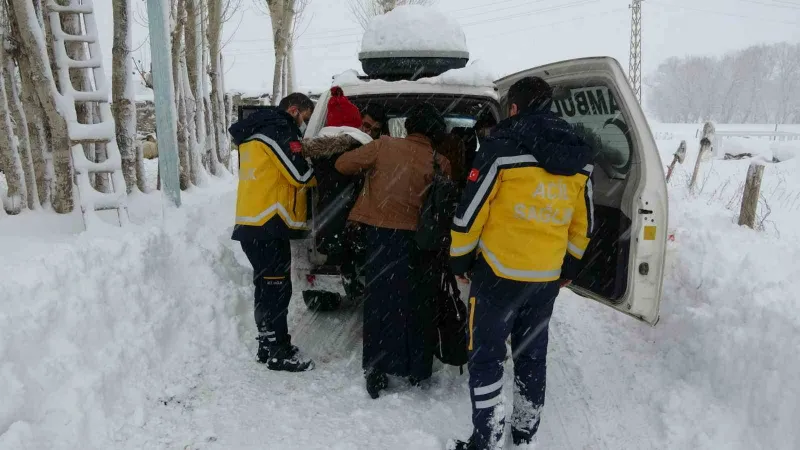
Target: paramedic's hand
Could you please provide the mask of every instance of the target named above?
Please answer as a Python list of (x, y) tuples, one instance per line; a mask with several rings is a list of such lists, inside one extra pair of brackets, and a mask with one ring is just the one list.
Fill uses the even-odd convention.
[(569, 287), (572, 283), (572, 280), (567, 280), (563, 279), (559, 281), (560, 285), (561, 288), (565, 288)]
[(465, 284), (469, 284), (470, 282), (470, 274), (459, 274), (461, 275), (456, 275), (456, 278), (460, 283)]

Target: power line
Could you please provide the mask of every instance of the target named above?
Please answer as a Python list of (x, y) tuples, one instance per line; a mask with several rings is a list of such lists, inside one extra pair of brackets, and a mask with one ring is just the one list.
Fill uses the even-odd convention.
[(800, 25), (800, 22), (793, 22), (770, 19), (760, 17), (748, 16), (736, 14), (713, 10), (693, 8), (692, 7), (669, 4), (662, 3), (655, 1), (649, 1), (649, 3), (663, 8), (681, 10), (694, 11), (720, 15), (732, 17), (741, 18), (758, 21), (777, 23), (793, 25)]
[[(491, 11), (483, 11), (469, 14), (456, 18), (461, 20), (514, 9), (521, 7), (528, 7), (535, 3), (541, 3), (550, 0), (526, 0), (520, 4), (497, 9), (495, 6), (499, 4), (515, 2), (520, 0), (506, 0), (490, 5), (483, 5), (443, 12), (446, 14), (455, 14), (459, 12), (481, 8), (492, 7)], [(486, 23), (490, 23), (511, 18), (524, 17), (544, 12), (548, 12), (581, 5), (593, 3), (600, 0), (585, 0), (585, 1), (564, 5), (553, 6), (537, 10), (530, 11), (498, 17), (491, 18), (461, 25), (465, 27)], [(333, 39), (341, 37), (359, 37), (363, 36), (364, 31), (354, 28), (344, 28), (340, 29), (336, 29), (304, 34), (304, 37), (318, 37), (321, 39)], [(272, 39), (235, 39), (230, 42), (233, 43), (260, 42), (268, 43), (272, 43)]]
[(464, 24), (463, 27), (466, 27), (488, 23), (491, 23), (504, 20), (530, 16), (536, 14), (556, 11), (573, 7), (596, 3), (601, 0), (585, 0), (571, 3), (564, 5), (555, 6), (532, 11), (526, 13), (510, 15), (501, 17), (493, 18), (482, 21)]
[[(516, 2), (520, 0), (504, 0), (495, 2), (491, 5), (481, 5), (449, 11), (445, 11), (442, 13), (456, 15), (460, 12), (490, 7), (494, 9), (490, 11), (486, 12), (471, 13), (457, 19), (461, 19), (479, 16), (494, 12), (508, 10), (524, 6), (530, 6), (531, 3), (540, 3), (547, 0), (521, 0), (524, 3), (499, 9), (494, 8), (496, 5), (501, 4)], [(321, 37), (330, 38), (349, 36), (362, 36), (365, 31), (358, 28), (352, 27), (347, 28), (334, 29), (305, 34), (305, 36), (313, 37), (317, 36)], [(245, 39), (241, 40), (235, 40), (231, 42), (257, 42), (264, 41), (264, 39)]]
[[(530, 16), (536, 14), (551, 12), (598, 2), (600, 0), (583, 0), (563, 5), (553, 6), (523, 13), (491, 18), (485, 20), (481, 20), (461, 25), (465, 28), (508, 19)], [(325, 44), (321, 44), (315, 45), (311, 44), (294, 47), (296, 49), (325, 48), (356, 44), (360, 43), (360, 39), (355, 41), (335, 42), (329, 42)], [(271, 51), (271, 49), (252, 49), (257, 53), (261, 51)], [(271, 41), (263, 40), (264, 43), (271, 43)], [(248, 53), (235, 53), (240, 55)], [(344, 35), (340, 37), (349, 37)], [(246, 52), (249, 50), (242, 50)], [(230, 52), (228, 54), (235, 54)]]
[[(489, 35), (477, 36), (482, 39), (489, 39), (525, 31), (559, 25), (602, 16), (621, 12), (628, 9), (627, 8), (616, 8), (602, 12), (579, 16), (564, 20), (542, 24), (529, 25), (524, 28), (519, 28)], [(256, 49), (252, 50), (245, 50), (241, 53), (235, 53), (236, 56), (249, 55), (272, 55), (272, 49)], [(339, 55), (335, 56), (326, 56), (326, 58), (335, 59), (343, 59), (356, 58), (355, 55), (342, 56)], [(322, 46), (305, 46), (302, 48), (322, 48)], [(323, 47), (329, 47), (337, 45), (344, 45), (344, 43), (339, 44), (330, 44)], [(231, 52), (228, 52), (229, 55), (235, 55)]]
[(772, 7), (794, 9), (800, 9), (800, 3), (796, 3), (785, 1), (775, 0), (771, 3), (761, 1), (753, 0), (738, 0), (743, 2), (757, 4)]
[(575, 22), (589, 18), (593, 18), (607, 15), (627, 10), (627, 8), (616, 8), (603, 12), (584, 15), (565, 20), (543, 24), (537, 24), (533, 27), (529, 25), (524, 28), (519, 28), (485, 36), (477, 36), (478, 38), (487, 39), (516, 33), (522, 31), (530, 31), (534, 28), (537, 29), (552, 26)]

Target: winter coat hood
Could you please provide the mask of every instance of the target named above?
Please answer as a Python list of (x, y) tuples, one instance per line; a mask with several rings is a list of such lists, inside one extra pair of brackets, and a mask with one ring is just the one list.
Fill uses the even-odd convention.
[(256, 134), (262, 134), (271, 137), (277, 141), (280, 142), (286, 139), (291, 140), (296, 140), (300, 138), (302, 134), (291, 115), (284, 111), (276, 107), (268, 107), (268, 108), (257, 110), (244, 119), (232, 125), (229, 129), (232, 138), (235, 145), (239, 145), (244, 141)]
[(302, 141), (303, 149), (303, 155), (308, 158), (317, 158), (338, 155), (346, 152), (360, 146), (372, 142), (372, 138), (368, 135), (358, 129), (350, 127), (325, 127), (318, 133), (317, 137), (310, 139), (306, 139)]
[(487, 141), (503, 141), (507, 144), (515, 145), (521, 153), (528, 153), (535, 157), (540, 167), (553, 174), (570, 176), (580, 172), (586, 166), (592, 163), (592, 148), (584, 142), (569, 123), (558, 117), (550, 111), (552, 103), (548, 101), (500, 122), (491, 133)]

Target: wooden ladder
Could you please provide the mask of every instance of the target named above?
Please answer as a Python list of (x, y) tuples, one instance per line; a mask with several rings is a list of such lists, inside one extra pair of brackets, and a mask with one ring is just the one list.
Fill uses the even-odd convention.
[[(71, 157), (75, 173), (78, 199), (86, 229), (90, 229), (97, 220), (95, 211), (116, 210), (120, 226), (124, 226), (129, 222), (126, 201), (127, 191), (122, 171), (121, 156), (116, 139), (115, 125), (109, 101), (110, 90), (103, 66), (103, 60), (92, 0), (69, 0), (69, 4), (62, 5), (50, 0), (47, 5), (51, 30), (54, 39), (53, 48), (58, 75), (60, 97), (57, 101), (61, 113), (66, 119), (71, 148)], [(94, 83), (94, 90), (82, 91), (75, 89), (70, 78), (70, 69), (91, 69)], [(77, 118), (76, 103), (98, 103), (100, 112), (99, 122), (90, 124), (80, 124)], [(65, 32), (61, 25), (61, 14), (75, 14), (84, 20), (83, 34), (74, 35)], [(105, 143), (107, 148), (107, 160), (98, 163), (89, 160), (84, 153), (83, 144)], [(66, 46), (68, 42), (88, 45), (89, 60), (74, 60), (68, 56)], [(94, 174), (111, 174), (111, 192), (106, 193), (96, 190), (89, 181)]]

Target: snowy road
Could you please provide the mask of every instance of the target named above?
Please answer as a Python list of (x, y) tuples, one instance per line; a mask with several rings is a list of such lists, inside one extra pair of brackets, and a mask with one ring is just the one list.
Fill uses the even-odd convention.
[[(457, 369), (442, 366), (430, 383), (419, 389), (412, 389), (403, 381), (397, 380), (387, 394), (374, 402), (365, 394), (360, 366), (360, 314), (353, 309), (331, 314), (315, 314), (305, 311), (300, 300), (296, 298), (292, 328), (297, 343), (318, 361), (317, 370), (299, 375), (274, 373), (253, 362), (254, 342), (244, 341), (249, 348), (233, 359), (210, 355), (210, 371), (201, 374), (191, 389), (162, 407), (157, 421), (144, 427), (139, 437), (126, 443), (125, 448), (151, 448), (163, 444), (165, 448), (230, 449), (441, 449), (448, 437), (463, 436), (469, 432), (469, 402), (466, 385), (467, 374), (460, 377)], [(613, 350), (615, 343), (614, 332), (604, 323), (606, 312), (567, 293), (560, 300), (554, 320), (551, 346), (548, 397), (541, 437), (546, 448), (573, 449), (668, 448), (655, 443), (663, 441), (663, 424), (646, 400), (649, 393), (627, 387), (635, 361), (624, 364)]]

